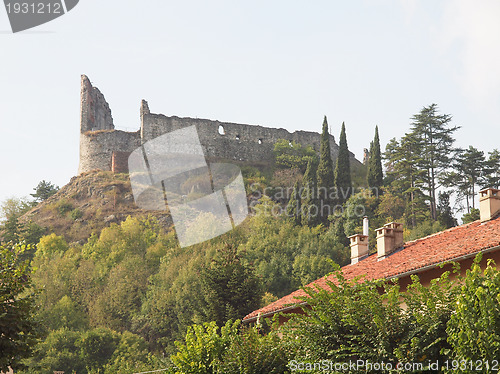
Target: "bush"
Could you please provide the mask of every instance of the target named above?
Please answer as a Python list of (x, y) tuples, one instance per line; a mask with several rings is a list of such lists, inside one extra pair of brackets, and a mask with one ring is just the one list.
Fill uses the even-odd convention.
[(63, 200), (58, 201), (55, 205), (55, 207), (57, 211), (61, 216), (65, 216), (68, 212), (72, 211), (74, 208), (72, 204), (66, 200), (63, 199)]
[(287, 368), (288, 362), (291, 356), (291, 352), (286, 347), (279, 336), (278, 327), (275, 323), (267, 334), (262, 335), (259, 326), (249, 327), (243, 328), (240, 334), (235, 337), (225, 353), (219, 368), (219, 373), (230, 374), (238, 374), (242, 373), (251, 374), (281, 374), (290, 372)]
[(236, 374), (244, 373), (249, 374), (273, 374), (290, 373), (287, 368), (288, 360), (291, 356), (279, 336), (277, 322), (268, 328), (268, 334), (262, 336), (259, 323), (257, 326), (240, 328), (240, 320), (233, 322), (229, 321), (219, 330), (215, 322), (206, 323), (202, 325), (194, 325), (189, 328), (184, 343), (175, 342), (179, 350), (171, 359), (178, 369), (177, 374), (206, 374), (213, 373)]
[[(456, 308), (447, 327), (448, 341), (452, 345), (451, 355), (453, 359), (476, 363), (479, 359), (485, 366), (485, 361), (499, 360), (500, 355), (500, 272), (496, 269), (493, 260), (488, 262), (486, 269), (482, 271), (479, 265), (480, 257), (478, 257), (470, 270), (468, 270), (463, 285), (460, 290), (456, 304)], [(460, 369), (454, 372), (461, 372)]]
[(75, 221), (83, 217), (83, 213), (80, 209), (76, 208), (77, 209), (72, 210), (70, 214), (71, 219)]
[(201, 325), (194, 325), (188, 328), (184, 343), (176, 342), (178, 350), (177, 354), (172, 356), (171, 359), (178, 369), (180, 374), (208, 374), (217, 373), (217, 369), (221, 364), (223, 355), (237, 335), (240, 322), (238, 319), (236, 322), (229, 321), (219, 330), (215, 321)]
[(446, 326), (453, 309), (456, 288), (448, 279), (449, 272), (445, 272), (441, 278), (433, 281), (430, 287), (423, 287), (415, 276), (406, 293), (401, 293), (398, 284), (386, 281), (376, 281), (360, 282), (360, 279), (348, 282), (338, 270), (335, 282), (326, 281), (331, 290), (305, 288), (308, 297), (299, 298), (308, 302), (309, 307), (303, 307), (303, 314), (295, 314), (287, 327), (289, 340), (296, 346), (297, 360), (302, 362), (328, 360), (335, 362), (363, 361), (391, 363), (394, 368), (398, 362), (421, 362), (425, 365), (438, 360), (442, 363), (445, 357), (441, 352), (451, 347), (446, 340)]

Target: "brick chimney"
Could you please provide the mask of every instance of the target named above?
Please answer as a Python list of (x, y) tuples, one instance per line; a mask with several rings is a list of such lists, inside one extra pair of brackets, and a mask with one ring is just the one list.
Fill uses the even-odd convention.
[(383, 259), (392, 253), (397, 249), (401, 248), (404, 244), (403, 237), (403, 224), (395, 222), (391, 222), (376, 230), (377, 236), (377, 252), (379, 260)]
[(349, 237), (350, 241), (351, 255), (351, 264), (354, 264), (362, 260), (368, 256), (369, 249), (368, 248), (368, 235), (357, 234)]
[(500, 214), (500, 190), (493, 188), (489, 188), (479, 192), (480, 196), (480, 218), (481, 222), (485, 222), (495, 218)]

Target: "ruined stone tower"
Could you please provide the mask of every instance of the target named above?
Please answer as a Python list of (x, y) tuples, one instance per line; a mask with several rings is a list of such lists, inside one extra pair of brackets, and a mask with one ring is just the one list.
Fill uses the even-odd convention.
[[(267, 164), (272, 160), (274, 144), (280, 139), (284, 139), (311, 146), (319, 153), (320, 147), (320, 133), (298, 131), (291, 133), (286, 130), (253, 125), (229, 123), (204, 119), (182, 118), (151, 113), (146, 101), (142, 101), (140, 110), (141, 124), (140, 129), (135, 132), (116, 130), (109, 105), (98, 88), (93, 87), (87, 76), (82, 75), (81, 84), (81, 103), (80, 150), (79, 173), (97, 169), (124, 172), (128, 171), (127, 162), (129, 154), (143, 144), (163, 134), (185, 127), (195, 125), (206, 156), (209, 161), (224, 161), (240, 163)], [(331, 153), (333, 161), (337, 159), (338, 147), (333, 136), (330, 136)], [(351, 165), (361, 165), (351, 153)]]

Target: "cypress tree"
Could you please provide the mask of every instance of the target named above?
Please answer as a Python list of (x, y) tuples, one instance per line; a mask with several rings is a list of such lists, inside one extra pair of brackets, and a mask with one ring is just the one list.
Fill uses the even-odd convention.
[(338, 157), (336, 161), (335, 176), (335, 185), (338, 195), (340, 203), (343, 203), (348, 199), (352, 193), (352, 184), (351, 179), (350, 164), (349, 153), (346, 136), (345, 125), (343, 122), (339, 142), (339, 150)]
[(317, 207), (316, 190), (317, 186), (316, 175), (316, 163), (314, 159), (310, 158), (307, 165), (306, 171), (303, 178), (303, 188), (301, 210), (301, 219), (302, 225), (312, 226), (316, 225), (317, 221), (318, 205)]
[(299, 190), (299, 186), (298, 182), (296, 182), (293, 189), (290, 199), (286, 208), (286, 213), (287, 217), (289, 217), (294, 220), (295, 224), (299, 225), (301, 222), (301, 200)]
[(383, 177), (382, 164), (380, 144), (378, 126), (376, 126), (374, 139), (370, 147), (370, 155), (369, 159), (368, 166), (367, 182), (369, 187), (379, 189), (383, 184)]
[(328, 212), (329, 209), (333, 208), (334, 203), (334, 199), (330, 199), (330, 194), (334, 192), (335, 182), (333, 168), (333, 162), (331, 156), (330, 144), (327, 119), (325, 115), (324, 119), (320, 144), (320, 159), (317, 171), (318, 207), (319, 211), (319, 215), (324, 223), (328, 222), (328, 214), (332, 214), (333, 211)]

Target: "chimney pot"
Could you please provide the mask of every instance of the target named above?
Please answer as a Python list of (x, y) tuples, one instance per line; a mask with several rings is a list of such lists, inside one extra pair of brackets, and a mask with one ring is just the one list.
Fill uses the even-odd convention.
[(489, 188), (479, 192), (480, 198), (479, 197), (480, 205), (480, 218), (481, 222), (485, 222), (495, 218), (500, 214), (500, 190), (493, 188)]
[(377, 252), (379, 260), (383, 259), (389, 255), (396, 250), (404, 246), (403, 235), (403, 224), (395, 222), (391, 222), (376, 230), (377, 236)]
[(394, 250), (398, 249), (404, 246), (403, 233), (403, 224), (395, 222), (391, 222), (383, 226), (392, 228), (394, 233)]
[(351, 264), (354, 264), (362, 260), (367, 257), (369, 252), (368, 245), (368, 236), (366, 235), (357, 234), (349, 237), (350, 242), (351, 254)]

